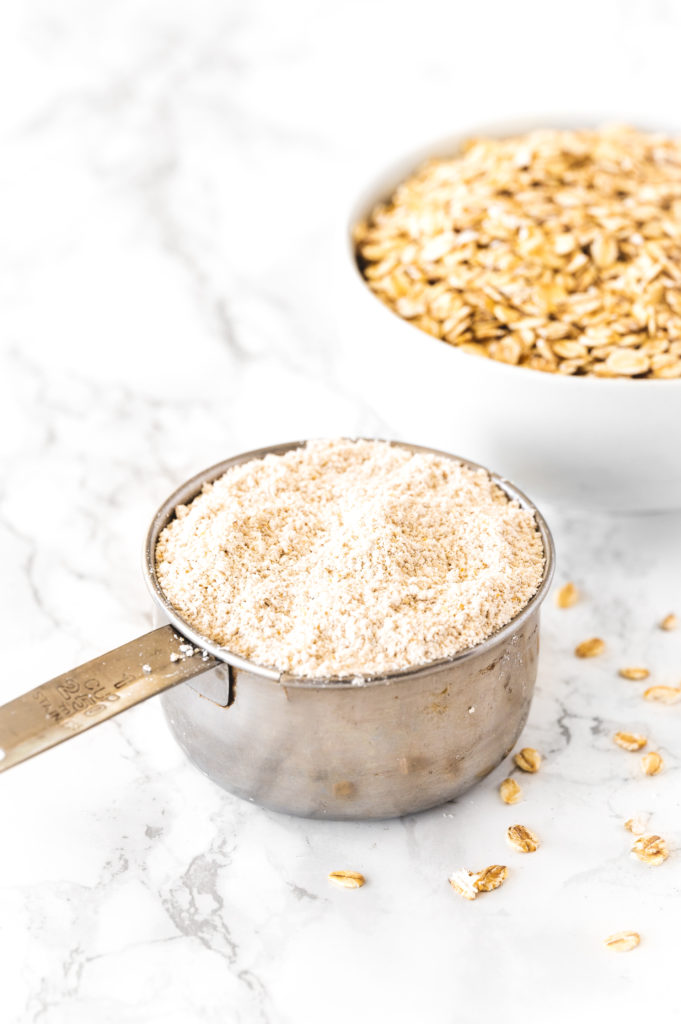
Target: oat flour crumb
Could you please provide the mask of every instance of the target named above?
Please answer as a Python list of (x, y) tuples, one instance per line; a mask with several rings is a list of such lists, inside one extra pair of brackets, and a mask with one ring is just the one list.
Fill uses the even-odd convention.
[(176, 516), (160, 535), (156, 551), (158, 580), (171, 603), (188, 623), (202, 635), (259, 664), (307, 678), (333, 678), (382, 674), (448, 657), (482, 641), (511, 620), (528, 602), (541, 583), (544, 561), (543, 546), (532, 513), (509, 499), (484, 470), (475, 470), (451, 459), (376, 441), (319, 440), (280, 456), (270, 455), (234, 467), (203, 490), (189, 505), (177, 507)]

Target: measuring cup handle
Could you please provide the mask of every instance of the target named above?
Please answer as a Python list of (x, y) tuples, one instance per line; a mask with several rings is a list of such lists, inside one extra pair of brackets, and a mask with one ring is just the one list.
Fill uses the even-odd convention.
[(188, 643), (167, 624), (43, 684), (0, 707), (0, 772), (62, 742), (165, 690), (215, 667), (219, 661)]

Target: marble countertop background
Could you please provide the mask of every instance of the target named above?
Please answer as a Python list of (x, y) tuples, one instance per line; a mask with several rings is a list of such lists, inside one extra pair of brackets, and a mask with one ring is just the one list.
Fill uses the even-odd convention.
[[(309, 435), (395, 433), (354, 396), (335, 369), (333, 241), (346, 187), (387, 154), (470, 123), (544, 111), (587, 116), (594, 109), (678, 127), (680, 8), (670, 0), (615, 0), (569, 4), (353, 0), (333, 6), (308, 0), (172, 0), (16, 0), (0, 11), (0, 597), (3, 625), (2, 701), (148, 629), (150, 610), (138, 566), (146, 522), (164, 496), (191, 472), (246, 448)], [(405, 820), (358, 824), (302, 821), (261, 810), (222, 793), (187, 763), (167, 732), (158, 701), (150, 702), (2, 776), (0, 782), (0, 1019), (8, 1024), (338, 1024), (349, 1020), (470, 1024), (518, 1017), (561, 1022), (681, 1012), (677, 985), (681, 864), (679, 709), (643, 702), (642, 685), (617, 678), (621, 664), (646, 663), (659, 683), (681, 679), (681, 632), (663, 633), (655, 625), (670, 610), (681, 612), (681, 515), (606, 518), (547, 508), (558, 544), (558, 583), (573, 578), (585, 596), (570, 612), (547, 607), (537, 696), (523, 739), (544, 753), (544, 770), (524, 779), (525, 803), (505, 808), (495, 792), (508, 763), (455, 804)], [(473, 903), (462, 901), (446, 884), (450, 871), (501, 861), (512, 869), (505, 888)], [(624, 819), (643, 811), (674, 850), (666, 864), (651, 869), (631, 859)], [(651, 779), (610, 738), (621, 727), (645, 731), (665, 758), (665, 772)], [(530, 859), (508, 851), (503, 831), (518, 819), (539, 833), (543, 847)], [(603, 949), (603, 937), (625, 927), (641, 932), (641, 947), (624, 957)], [(369, 883), (357, 893), (331, 889), (325, 875), (337, 867), (363, 871)], [(598, 661), (580, 662), (571, 654), (576, 642), (598, 633), (609, 647)]]

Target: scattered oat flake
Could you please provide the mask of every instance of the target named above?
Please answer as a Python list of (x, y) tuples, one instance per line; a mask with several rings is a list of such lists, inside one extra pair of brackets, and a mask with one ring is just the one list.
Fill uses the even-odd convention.
[(674, 704), (681, 700), (681, 688), (677, 688), (663, 685), (656, 685), (645, 690), (643, 696), (647, 701), (669, 704)]
[(508, 828), (507, 833), (507, 840), (512, 847), (520, 852), (524, 853), (535, 852), (539, 846), (539, 842), (536, 836), (528, 829), (522, 825), (513, 825)]
[(595, 637), (586, 640), (578, 644), (575, 649), (575, 654), (581, 658), (589, 658), (601, 655), (605, 649), (605, 642), (600, 638)]
[(647, 738), (639, 734), (635, 734), (619, 731), (613, 737), (615, 743), (625, 750), (633, 752), (641, 750), (647, 744)]
[(501, 782), (499, 789), (500, 796), (503, 802), (510, 805), (518, 803), (522, 798), (522, 790), (518, 783), (513, 778), (506, 778)]
[(574, 583), (568, 582), (556, 592), (555, 602), (558, 607), (564, 609), (572, 607), (579, 601), (579, 592)]
[(452, 873), (448, 880), (452, 888), (464, 898), (468, 900), (473, 900), (477, 898), (478, 892), (475, 883), (477, 879), (477, 875), (464, 869), (460, 869)]
[(624, 678), (630, 680), (639, 681), (647, 679), (649, 677), (650, 673), (648, 669), (643, 667), (637, 667), (627, 667), (619, 669), (619, 675)]
[(475, 900), (479, 893), (492, 891), (500, 887), (506, 879), (508, 874), (508, 867), (501, 865), (491, 865), (478, 872), (471, 872), (465, 869), (460, 869), (452, 873), (448, 880), (452, 888), (467, 900)]
[(651, 751), (643, 756), (641, 760), (641, 765), (643, 772), (647, 775), (651, 776), (659, 774), (663, 767), (663, 759), (659, 753)]
[(637, 932), (631, 931), (621, 931), (611, 935), (604, 940), (606, 947), (617, 952), (626, 952), (630, 951), (638, 946), (640, 942), (640, 936)]
[(364, 886), (366, 879), (361, 873), (350, 871), (334, 871), (329, 873), (328, 877), (331, 882), (340, 887), (348, 889), (356, 889)]
[(662, 863), (668, 858), (668, 851), (666, 843), (660, 836), (648, 834), (639, 837), (631, 848), (631, 853), (638, 859), (644, 863), (652, 865), (657, 865)]
[(152, 670), (151, 665), (145, 663), (145, 664), (142, 665), (142, 671), (145, 673), (151, 673)]
[(667, 631), (672, 631), (678, 629), (679, 621), (677, 615), (672, 613), (664, 617), (659, 624), (661, 629)]
[(492, 891), (500, 887), (506, 879), (508, 875), (508, 867), (501, 865), (491, 865), (479, 872), (475, 878), (474, 885), (478, 892), (483, 892)]
[(542, 761), (541, 754), (533, 748), (525, 747), (520, 750), (514, 757), (514, 761), (517, 767), (527, 773), (536, 773), (540, 768)]
[(645, 834), (650, 816), (649, 814), (638, 814), (627, 820), (624, 825), (625, 829), (634, 835), (639, 836)]

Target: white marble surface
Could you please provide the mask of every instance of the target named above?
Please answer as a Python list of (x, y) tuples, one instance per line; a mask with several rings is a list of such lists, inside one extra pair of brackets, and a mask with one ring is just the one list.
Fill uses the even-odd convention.
[[(380, 155), (476, 120), (546, 110), (601, 110), (678, 122), (680, 11), (670, 0), (590, 3), (407, 3), (234, 0), (18, 3), (0, 12), (0, 316), (1, 358), (0, 595), (4, 633), (0, 697), (4, 700), (147, 629), (151, 617), (138, 567), (142, 533), (158, 501), (190, 472), (249, 447), (307, 435), (392, 432), (334, 374), (333, 232), (338, 211), (334, 196)], [(2, 776), (0, 787), (0, 1019), (8, 1024), (318, 1024), (350, 1020), (470, 1024), (519, 1017), (557, 1022), (681, 1012), (678, 986), (681, 838), (679, 819), (679, 710), (643, 702), (642, 685), (617, 679), (619, 664), (646, 662), (658, 682), (680, 682), (681, 635), (654, 628), (664, 612), (681, 609), (681, 516), (602, 519), (547, 509), (559, 545), (558, 579), (572, 578), (585, 590), (582, 605), (566, 613), (547, 607), (538, 693), (523, 740), (546, 755), (541, 774), (523, 779), (526, 802), (507, 809), (495, 794), (507, 765), (456, 804), (405, 820), (369, 824), (309, 823), (260, 810), (219, 791), (182, 759), (154, 701)], [(642, 810), (675, 850), (665, 865), (650, 869), (630, 859), (623, 820)], [(445, 883), (451, 869), (497, 861), (512, 869), (504, 889), (468, 904)], [(610, 739), (618, 726), (644, 730), (665, 757), (665, 772), (650, 779)], [(537, 831), (543, 847), (529, 858), (506, 849), (504, 828), (517, 820)], [(623, 927), (639, 930), (643, 944), (627, 957), (604, 951), (602, 938)], [(369, 884), (357, 893), (331, 889), (325, 874), (338, 867), (362, 870)], [(596, 662), (577, 662), (574, 642), (596, 633), (608, 640), (608, 653)]]

